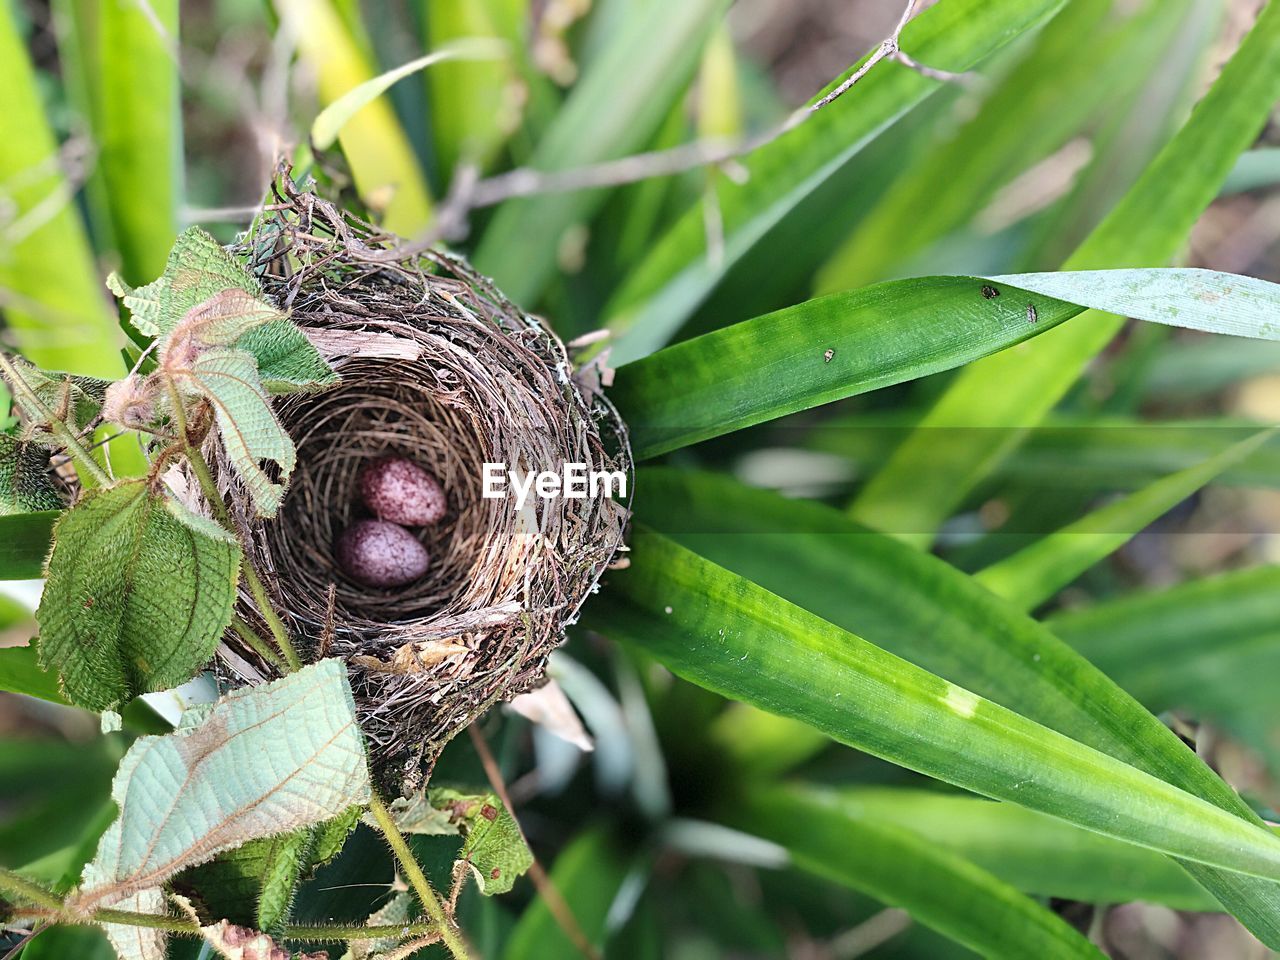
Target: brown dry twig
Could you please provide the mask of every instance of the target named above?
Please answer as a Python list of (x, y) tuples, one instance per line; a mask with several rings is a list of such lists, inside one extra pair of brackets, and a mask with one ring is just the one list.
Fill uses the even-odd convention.
[[(568, 903), (535, 856), (529, 869), (529, 877), (557, 923), (568, 938), (587, 960), (601, 960), (599, 952), (586, 935)], [(505, 781), (484, 735), (477, 723), (472, 723), (468, 730), (491, 787), (501, 800), (507, 812), (516, 823), (527, 846), (528, 842), (516, 816)]]
[(820, 99), (793, 112), (779, 125), (742, 140), (701, 140), (671, 148), (637, 154), (615, 160), (559, 171), (545, 171), (524, 167), (480, 180), (474, 167), (460, 167), (449, 195), (440, 207), (432, 231), (407, 246), (409, 250), (426, 249), (441, 239), (459, 239), (465, 235), (469, 212), (503, 203), (507, 200), (532, 195), (621, 186), (645, 180), (679, 174), (703, 167), (723, 166), (768, 145), (844, 95), (881, 61), (891, 59), (929, 78), (942, 82), (969, 82), (973, 74), (946, 71), (924, 65), (900, 50), (901, 33), (914, 17), (920, 0), (909, 0), (893, 30), (852, 74)]

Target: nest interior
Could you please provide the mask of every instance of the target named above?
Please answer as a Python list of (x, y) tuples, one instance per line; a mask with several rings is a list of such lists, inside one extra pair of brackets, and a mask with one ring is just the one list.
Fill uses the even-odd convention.
[[(277, 414), (297, 446), (298, 462), (277, 519), (260, 521), (224, 463), (218, 476), (248, 533), (255, 562), (298, 638), (311, 655), (346, 658), (362, 720), (378, 769), (415, 786), (448, 739), (488, 708), (539, 683), (549, 654), (623, 541), (627, 509), (608, 497), (530, 499), (519, 513), (510, 499), (481, 497), (482, 464), (495, 461), (520, 470), (560, 470), (565, 463), (585, 463), (589, 470), (621, 470), (630, 480), (631, 464), (623, 424), (599, 392), (576, 379), (565, 346), (536, 319), (525, 314), (462, 262), (436, 251), (415, 252), (283, 178), (273, 215), (259, 223), (242, 246), (268, 294), (290, 313), (341, 376), (340, 384), (320, 393), (288, 395), (276, 401)], [(445, 490), (449, 511), (441, 524), (415, 531), (432, 560), (421, 581), (386, 591), (351, 580), (334, 560), (334, 541), (349, 524), (367, 515), (355, 489), (360, 465), (387, 453), (407, 456), (435, 475)], [(271, 670), (230, 637), (222, 661), (232, 681), (251, 682)], [(249, 597), (242, 598), (244, 616), (254, 616)]]

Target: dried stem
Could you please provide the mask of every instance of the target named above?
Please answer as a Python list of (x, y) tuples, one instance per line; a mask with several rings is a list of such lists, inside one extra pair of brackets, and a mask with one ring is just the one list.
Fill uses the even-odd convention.
[(468, 960), (469, 953), (460, 931), (432, 888), (390, 813), (380, 799), (375, 794), (371, 800), (369, 808), (401, 868), (444, 943), (456, 960)]
[(290, 672), (299, 670), (302, 664), (283, 623), (277, 613), (251, 559), (251, 555), (237, 527), (231, 517), (207, 462), (202, 453), (188, 437), (185, 409), (175, 385), (170, 380), (168, 386), (178, 432), (184, 445), (185, 456), (218, 522), (240, 542), (244, 556), (242, 567), (244, 578), (257, 607), (283, 656)]
[(702, 167), (724, 165), (768, 145), (844, 95), (882, 60), (893, 60), (929, 78), (943, 82), (965, 82), (972, 75), (941, 70), (922, 64), (900, 50), (900, 36), (915, 14), (918, 0), (908, 0), (894, 29), (853, 73), (822, 98), (793, 112), (782, 123), (759, 134), (736, 141), (705, 140), (567, 170), (554, 171), (520, 168), (480, 180), (474, 167), (460, 167), (450, 194), (439, 210), (436, 222), (429, 234), (400, 249), (404, 252), (419, 252), (435, 244), (440, 238), (455, 238), (464, 230), (469, 213), (515, 198), (541, 194), (621, 186), (653, 178), (675, 175)]
[[(535, 856), (528, 871), (531, 880), (559, 926), (580, 953), (588, 960), (600, 960), (600, 954), (583, 930), (570, 906)], [(501, 800), (507, 812), (516, 824), (527, 847), (528, 842), (516, 816), (504, 778), (489, 746), (477, 723), (473, 723), (468, 729), (490, 785)]]

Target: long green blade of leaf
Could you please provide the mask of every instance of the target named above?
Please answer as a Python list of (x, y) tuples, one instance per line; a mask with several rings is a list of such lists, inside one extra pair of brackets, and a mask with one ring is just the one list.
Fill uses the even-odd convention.
[(8, 213), (0, 223), (0, 305), (17, 346), (29, 358), (43, 367), (90, 375), (119, 376), (125, 371), (118, 351), (124, 342), (113, 313), (109, 310), (89, 245), (73, 202), (72, 191), (60, 168), (58, 146), (45, 117), (32, 66), (8, 6), (0, 12), (0, 89), (4, 90), (5, 107), (0, 117), (0, 197)]
[[(728, 4), (723, 0), (656, 0), (647, 4), (627, 4), (625, 21), (616, 26), (607, 45), (592, 61), (538, 145), (529, 165), (539, 170), (556, 171), (621, 157), (645, 147), (694, 73), (703, 44)], [(517, 302), (533, 303), (556, 268), (557, 251), (565, 230), (589, 218), (602, 200), (600, 191), (578, 192), (510, 200), (501, 207), (483, 234), (474, 257), (477, 268), (496, 279), (505, 292)]]
[(642, 648), (679, 675), (710, 690), (813, 725), (836, 739), (888, 760), (994, 798), (1007, 799), (1113, 837), (1192, 860), (1251, 875), (1280, 880), (1280, 840), (1254, 824), (906, 662), (644, 528), (634, 535), (631, 567), (615, 573), (591, 611), (594, 628)]
[(159, 273), (176, 234), (183, 191), (179, 61), (179, 0), (151, 0), (146, 5), (120, 0), (63, 0), (60, 4), (64, 28), (62, 51), (68, 65), (70, 93), (85, 116), (98, 152), (90, 190), (96, 201), (89, 210), (106, 218), (107, 222), (93, 224), (120, 251), (122, 275), (135, 284)]
[[(1280, 337), (1280, 284), (1208, 271), (1150, 270), (1027, 275), (1032, 286), (1052, 288), (1063, 300), (1020, 287), (1021, 275), (997, 278), (932, 277), (895, 281), (819, 298), (674, 345), (619, 369), (613, 396), (631, 427), (636, 456), (643, 458), (813, 406), (954, 367), (1041, 335), (1089, 307), (1104, 304), (1144, 320), (1268, 338)], [(912, 532), (912, 504), (894, 513), (890, 504), (878, 518), (878, 528)], [(938, 456), (930, 439), (930, 457)]]
[[(338, 138), (363, 201), (381, 216), (382, 225), (391, 231), (409, 237), (426, 228), (433, 210), (430, 195), (413, 149), (390, 104), (384, 99), (377, 99), (364, 106), (343, 124)], [(329, 105), (376, 76), (359, 44), (333, 6), (333, 0), (276, 0), (276, 9), (297, 38), (302, 61), (313, 71), (322, 105)]]
[[(640, 473), (639, 518), (670, 532), (692, 549), (869, 641), (1045, 725), (1206, 798), (1239, 816), (1261, 825), (1255, 813), (1157, 718), (1039, 623), (1005, 603), (944, 562), (856, 524), (830, 508), (748, 489), (726, 478), (651, 469)], [(1280, 886), (1185, 864), (1194, 877), (1264, 940), (1280, 942)]]
[(778, 821), (777, 814), (789, 807), (797, 814), (791, 831), (812, 820), (821, 824), (815, 832), (827, 838), (830, 851), (855, 850), (860, 832), (888, 827), (910, 832), (934, 849), (961, 857), (1025, 893), (1096, 903), (1153, 902), (1183, 910), (1212, 911), (1218, 907), (1213, 900), (1167, 858), (1132, 845), (1120, 843), (1013, 804), (993, 802), (976, 797), (905, 788), (867, 787), (836, 790), (806, 785), (768, 789), (752, 795), (742, 819), (747, 827), (755, 810), (766, 814), (775, 826), (773, 838), (790, 828)]
[(924, 836), (898, 824), (848, 814), (816, 792), (793, 787), (749, 794), (739, 811), (731, 815), (734, 823), (785, 847), (798, 865), (823, 877), (866, 893), (886, 904), (908, 910), (913, 918), (986, 957), (1024, 960), (1028, 957), (1103, 957), (1102, 953), (1062, 918), (981, 867)]
[[(893, 63), (877, 65), (846, 96), (743, 160), (750, 177), (743, 183), (721, 182), (716, 188), (724, 229), (723, 250), (713, 258), (707, 248), (702, 209), (691, 209), (669, 230), (637, 268), (606, 308), (606, 324), (620, 336), (614, 347), (615, 361), (634, 360), (661, 346), (721, 280), (729, 268), (794, 207), (832, 175), (889, 124), (938, 88), (938, 83)], [(952, 0), (926, 10), (905, 29), (903, 47), (924, 62), (950, 69), (969, 70), (1011, 41), (1042, 23), (1063, 5), (1055, 0), (1014, 0), (1000, 3), (983, 0)]]
[(1280, 750), (1273, 736), (1278, 718), (1273, 681), (1280, 664), (1280, 567), (1265, 566), (1189, 582), (1169, 589), (1131, 596), (1052, 616), (1047, 625), (1155, 712), (1181, 707), (1220, 725), (1263, 757), (1271, 771), (1280, 767)]
[(985, 568), (974, 576), (985, 587), (1023, 610), (1030, 610), (1051, 597), (1085, 571), (1118, 549), (1144, 528), (1215, 479), (1224, 471), (1246, 459), (1274, 435), (1273, 431), (1264, 431), (1195, 466), (1159, 480), (1119, 501), (1107, 504), (1068, 526)]
[(53, 526), (59, 515), (58, 511), (48, 511), (39, 513), (11, 515), (0, 517), (0, 579), (13, 580), (36, 579), (44, 576), (44, 563), (50, 551)]
[[(964, 372), (931, 409), (919, 434), (906, 442), (889, 463), (860, 493), (850, 508), (854, 518), (880, 529), (923, 532), (912, 539), (922, 545), (962, 499), (1022, 439), (1019, 430), (992, 430), (983, 441), (941, 464), (933, 458), (931, 427), (1030, 427), (1040, 422), (1076, 381), (1091, 358), (1110, 341), (1123, 323), (1122, 318), (1094, 311), (1028, 350), (989, 359)], [(1280, 5), (1270, 3), (1188, 121), (1128, 193), (1069, 260), (1068, 270), (1160, 265), (1175, 255), (1201, 212), (1216, 195), (1239, 154), (1251, 145), (1280, 96)]]
[(326, 150), (338, 140), (342, 131), (358, 113), (375, 101), (393, 85), (403, 79), (436, 64), (460, 60), (494, 61), (502, 59), (506, 48), (499, 42), (477, 38), (467, 41), (460, 41), (408, 62), (357, 85), (326, 106), (311, 123), (311, 141), (317, 149)]
[[(821, 293), (850, 289), (893, 276), (888, 272), (951, 231), (965, 225), (988, 204), (998, 188), (1055, 151), (1097, 117), (1099, 108), (1124, 96), (1125, 89), (1144, 80), (1185, 13), (1187, 2), (1172, 4), (1149, 2), (1135, 11), (1102, 0), (1068, 3), (971, 117), (944, 142), (925, 152), (895, 183), (819, 273), (815, 287)], [(964, 183), (964, 189), (936, 190), (938, 183)], [(1092, 42), (1082, 47), (1080, 36), (1089, 36)]]

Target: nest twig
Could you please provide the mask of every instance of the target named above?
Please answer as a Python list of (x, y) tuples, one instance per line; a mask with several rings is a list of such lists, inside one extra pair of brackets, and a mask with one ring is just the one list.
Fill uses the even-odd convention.
[[(623, 470), (630, 482), (631, 462), (623, 424), (603, 395), (576, 380), (566, 349), (537, 319), (522, 312), (465, 263), (440, 251), (398, 255), (391, 238), (283, 178), (269, 216), (257, 223), (241, 247), (270, 297), (286, 309), (341, 375), (341, 384), (319, 394), (289, 395), (276, 402), (277, 413), (298, 448), (298, 465), (277, 520), (258, 521), (218, 450), (210, 451), (259, 569), (303, 649), (346, 658), (363, 723), (378, 768), (413, 785), (451, 737), (491, 706), (539, 683), (549, 654), (623, 541), (627, 510), (607, 497), (532, 499), (517, 513), (511, 500), (481, 498), (482, 463), (506, 463), (514, 469), (560, 471), (564, 463), (583, 463), (591, 470)], [(367, 459), (390, 453), (408, 456), (438, 477), (450, 505), (444, 522), (417, 532), (433, 561), (424, 579), (405, 587), (379, 591), (349, 578), (334, 561), (334, 543), (345, 527), (365, 514), (355, 490), (357, 470)], [(270, 667), (229, 638), (221, 662), (233, 681), (248, 682), (270, 675)], [(254, 615), (246, 597), (241, 614)]]

